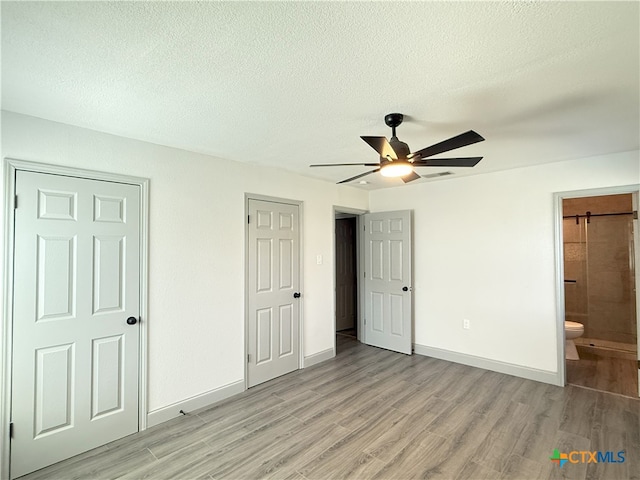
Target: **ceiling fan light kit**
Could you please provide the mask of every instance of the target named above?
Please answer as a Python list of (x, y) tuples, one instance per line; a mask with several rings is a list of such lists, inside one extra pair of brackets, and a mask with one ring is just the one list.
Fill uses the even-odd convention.
[(410, 162), (401, 160), (397, 160), (395, 161), (391, 161), (382, 166), (380, 170), (381, 175), (388, 177), (403, 177), (413, 172), (413, 167)]
[(388, 140), (384, 137), (364, 136), (360, 137), (380, 155), (379, 163), (358, 163), (324, 164), (309, 165), (312, 167), (339, 166), (376, 166), (376, 169), (343, 180), (337, 183), (346, 183), (363, 177), (370, 174), (379, 172), (386, 177), (399, 177), (406, 183), (421, 178), (415, 171), (415, 167), (474, 167), (483, 157), (468, 157), (427, 159), (432, 156), (479, 142), (484, 141), (482, 136), (471, 130), (451, 138), (412, 153), (408, 145), (397, 138), (396, 129), (403, 121), (403, 113), (391, 113), (384, 116), (385, 124), (392, 128), (392, 138)]

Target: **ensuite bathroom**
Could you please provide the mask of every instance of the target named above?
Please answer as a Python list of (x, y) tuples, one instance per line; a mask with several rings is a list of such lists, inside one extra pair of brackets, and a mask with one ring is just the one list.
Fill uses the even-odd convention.
[(634, 195), (626, 194), (576, 198), (564, 198), (563, 203), (563, 222), (566, 364), (567, 383), (637, 398), (639, 394), (638, 385), (638, 323), (637, 318), (634, 231)]

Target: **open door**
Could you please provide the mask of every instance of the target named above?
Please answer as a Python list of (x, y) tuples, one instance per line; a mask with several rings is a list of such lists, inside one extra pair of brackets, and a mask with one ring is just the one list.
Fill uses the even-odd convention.
[(411, 210), (364, 214), (365, 265), (364, 280), (365, 301), (364, 334), (364, 343), (370, 345), (408, 354), (412, 354), (412, 289), (411, 285), (412, 273), (412, 237)]

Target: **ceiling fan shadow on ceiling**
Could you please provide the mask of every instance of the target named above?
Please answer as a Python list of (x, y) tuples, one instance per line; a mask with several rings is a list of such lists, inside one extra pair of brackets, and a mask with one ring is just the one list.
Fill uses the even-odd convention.
[(379, 163), (349, 163), (327, 164), (314, 164), (309, 167), (348, 166), (368, 166), (376, 168), (367, 172), (342, 180), (338, 184), (350, 182), (379, 171), (385, 177), (399, 177), (406, 183), (422, 177), (415, 172), (415, 167), (473, 167), (484, 157), (432, 158), (428, 157), (486, 140), (472, 129), (466, 132), (412, 153), (408, 145), (397, 138), (395, 129), (402, 123), (404, 116), (399, 113), (391, 113), (384, 116), (385, 124), (392, 128), (392, 138), (388, 141), (386, 137), (372, 136), (362, 136), (360, 137), (380, 155)]

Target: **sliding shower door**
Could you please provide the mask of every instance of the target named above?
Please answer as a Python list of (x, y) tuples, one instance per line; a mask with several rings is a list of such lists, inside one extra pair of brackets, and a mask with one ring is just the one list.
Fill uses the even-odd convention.
[(633, 218), (631, 214), (582, 217), (577, 221), (573, 218), (564, 218), (565, 266), (565, 319), (581, 323), (585, 326), (583, 341), (597, 344), (604, 347), (625, 349), (635, 351), (637, 342), (636, 321), (635, 280), (633, 242)]

